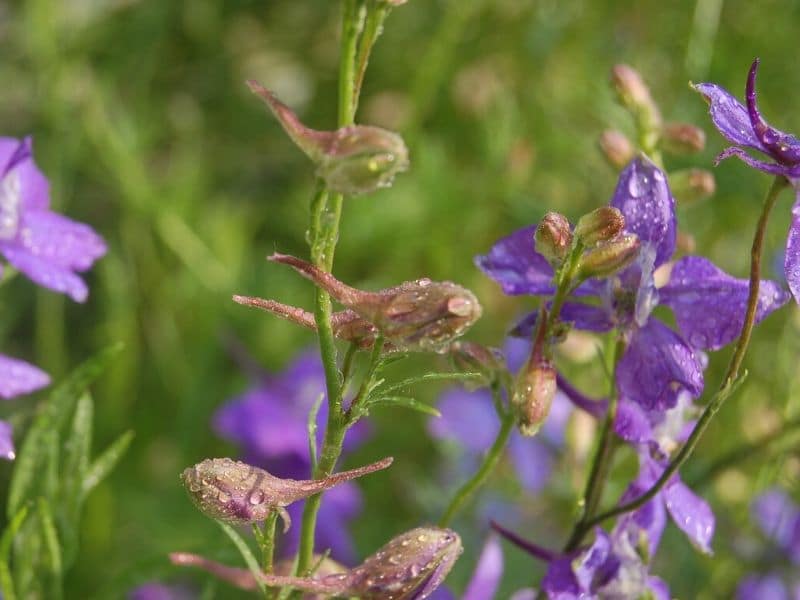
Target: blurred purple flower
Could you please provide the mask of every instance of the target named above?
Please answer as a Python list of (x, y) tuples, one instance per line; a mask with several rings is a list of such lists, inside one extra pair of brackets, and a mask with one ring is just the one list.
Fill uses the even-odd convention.
[[(800, 138), (776, 129), (767, 123), (758, 110), (755, 86), (759, 59), (753, 62), (748, 75), (745, 94), (746, 107), (722, 87), (711, 83), (701, 83), (694, 86), (709, 102), (712, 121), (722, 135), (736, 146), (726, 148), (717, 158), (717, 162), (731, 156), (736, 156), (750, 166), (768, 173), (785, 176), (795, 187), (796, 199), (792, 209), (792, 219), (788, 234), (784, 265), (787, 283), (796, 301), (800, 302)], [(755, 150), (769, 156), (775, 162), (766, 162), (751, 157), (743, 148)]]
[(758, 496), (753, 505), (753, 517), (765, 535), (779, 547), (793, 563), (800, 565), (800, 506), (793, 502), (784, 491), (777, 489), (771, 489)]
[[(680, 391), (686, 389), (696, 398), (703, 389), (703, 365), (698, 349), (716, 350), (735, 339), (742, 327), (749, 285), (748, 281), (731, 277), (702, 257), (691, 256), (680, 259), (672, 269), (669, 283), (657, 290), (653, 272), (671, 258), (675, 249), (676, 223), (674, 202), (664, 173), (644, 157), (637, 157), (623, 170), (610, 203), (625, 215), (626, 230), (637, 235), (643, 245), (637, 262), (613, 277), (603, 280), (589, 280), (576, 290), (575, 297), (597, 297), (599, 305), (571, 302), (564, 305), (560, 318), (580, 329), (596, 332), (606, 332), (615, 328), (625, 335), (627, 344), (617, 368), (617, 386), (621, 396), (637, 402), (645, 409), (663, 411), (675, 406)], [(477, 257), (476, 263), (488, 275), (500, 283), (507, 294), (545, 295), (552, 293), (552, 270), (546, 260), (533, 249), (534, 225), (500, 240), (487, 255)], [(775, 283), (763, 280), (757, 313), (759, 321), (786, 302), (790, 296)], [(659, 303), (670, 307), (675, 315), (679, 334), (650, 315)], [(529, 337), (537, 315), (533, 314), (522, 320), (514, 334)]]
[[(318, 354), (310, 351), (300, 355), (279, 375), (262, 377), (247, 391), (223, 405), (213, 417), (213, 426), (218, 435), (240, 446), (245, 460), (281, 477), (308, 478), (311, 468), (307, 431), (308, 415), (316, 401), (322, 398), (317, 418), (317, 442), (320, 447), (327, 415), (324, 372)], [(321, 549), (331, 548), (334, 558), (343, 563), (354, 561), (356, 557), (352, 541), (347, 530), (347, 523), (361, 511), (361, 494), (354, 483), (345, 483), (326, 492), (319, 512), (316, 543)], [(345, 450), (351, 450), (364, 441), (369, 434), (363, 421), (349, 430), (345, 442)], [(287, 535), (282, 552), (289, 553), (298, 546), (299, 527), (294, 525)], [(299, 523), (303, 503), (295, 503), (288, 509), (295, 523)]]
[[(37, 367), (23, 361), (0, 354), (0, 398), (9, 399), (32, 392), (46, 386), (51, 382), (48, 375)], [(10, 424), (0, 420), (0, 457), (12, 461), (15, 457), (15, 451), (13, 443), (12, 428)]]
[(737, 600), (753, 600), (757, 599), (772, 600), (800, 600), (800, 584), (796, 585), (792, 591), (777, 574), (768, 574), (763, 576), (757, 575), (750, 575), (740, 582), (738, 587), (736, 596)]
[(193, 600), (198, 595), (184, 585), (167, 585), (156, 582), (149, 582), (137, 587), (128, 594), (128, 600)]
[(87, 225), (73, 221), (49, 210), (49, 183), (33, 161), (31, 137), (20, 140), (0, 136), (0, 253), (15, 267), (39, 285), (68, 295), (77, 302), (84, 302), (89, 294), (85, 282), (75, 273), (88, 270), (96, 260), (106, 253), (106, 243)]

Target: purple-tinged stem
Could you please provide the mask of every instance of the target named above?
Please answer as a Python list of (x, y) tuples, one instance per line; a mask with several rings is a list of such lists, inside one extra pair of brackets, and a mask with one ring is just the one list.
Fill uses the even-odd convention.
[(500, 525), (495, 521), (491, 519), (490, 524), (491, 528), (496, 531), (507, 540), (534, 557), (546, 563), (556, 560), (561, 556), (560, 554), (542, 547), (524, 538)]
[(596, 418), (602, 418), (608, 407), (608, 399), (591, 399), (580, 391), (569, 382), (561, 373), (557, 373), (557, 385), (559, 390), (578, 408), (586, 412)]

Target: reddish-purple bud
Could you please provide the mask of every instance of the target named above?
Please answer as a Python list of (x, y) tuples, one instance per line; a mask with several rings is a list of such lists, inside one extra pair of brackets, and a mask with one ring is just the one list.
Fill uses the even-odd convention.
[(653, 145), (660, 135), (662, 124), (662, 120), (659, 108), (652, 98), (649, 88), (636, 70), (626, 64), (619, 64), (612, 67), (611, 81), (621, 103), (635, 118), (639, 131), (645, 138), (645, 148)]
[(601, 243), (609, 241), (615, 238), (624, 230), (625, 224), (624, 216), (619, 209), (609, 206), (604, 206), (594, 210), (580, 218), (573, 233), (584, 246), (591, 248)]
[(273, 510), (277, 510), (284, 520), (285, 529), (289, 529), (290, 521), (285, 506), (344, 482), (391, 466), (392, 458), (387, 458), (363, 467), (335, 474), (325, 479), (313, 480), (298, 480), (278, 478), (264, 470), (230, 458), (218, 458), (205, 460), (183, 471), (181, 478), (191, 498), (199, 509), (209, 517), (225, 522), (237, 524), (261, 522), (265, 520)]
[(548, 212), (542, 219), (536, 229), (534, 236), (535, 248), (538, 253), (545, 257), (554, 268), (558, 268), (562, 264), (570, 250), (573, 239), (571, 227), (566, 217), (556, 212)]
[(704, 131), (698, 127), (694, 125), (686, 123), (677, 123), (673, 122), (665, 124), (662, 135), (662, 138), (665, 150), (674, 154), (681, 155), (689, 154), (698, 152), (704, 149), (706, 138)]
[(532, 436), (537, 433), (548, 415), (557, 390), (556, 371), (552, 363), (534, 352), (527, 365), (518, 375), (514, 385), (511, 404), (515, 414), (517, 424), (521, 433), (526, 436)]
[(587, 251), (581, 258), (579, 266), (579, 279), (586, 279), (592, 277), (608, 277), (627, 267), (637, 258), (640, 248), (640, 242), (637, 236), (633, 234), (622, 234)]
[(627, 165), (635, 156), (635, 149), (631, 141), (621, 132), (617, 130), (606, 130), (601, 135), (598, 142), (602, 152), (607, 160), (614, 168), (621, 169)]
[(329, 293), (339, 302), (374, 325), (384, 337), (400, 350), (446, 352), (450, 343), (465, 333), (481, 315), (482, 310), (480, 303), (472, 292), (452, 282), (436, 282), (426, 278), (408, 282), (376, 292), (368, 292), (355, 289), (338, 280), (330, 274), (307, 262), (295, 257), (276, 253), (267, 258), (272, 261), (288, 265)]
[(703, 169), (689, 168), (670, 173), (669, 178), (669, 184), (675, 198), (683, 205), (690, 205), (712, 197), (716, 190), (716, 184), (714, 175), (710, 171)]
[(334, 131), (321, 131), (310, 129), (302, 123), (294, 112), (276, 98), (273, 93), (254, 81), (247, 81), (249, 88), (264, 100), (290, 137), (317, 165), (317, 175), (325, 181), (330, 190), (344, 194), (353, 195), (370, 192), (380, 188), (390, 186), (396, 174), (408, 169), (408, 150), (402, 138), (393, 132), (378, 127), (355, 125), (344, 127)]

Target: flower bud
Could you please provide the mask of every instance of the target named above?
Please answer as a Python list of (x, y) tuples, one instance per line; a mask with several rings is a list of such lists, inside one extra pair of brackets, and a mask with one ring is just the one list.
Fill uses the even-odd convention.
[(465, 373), (476, 373), (482, 376), (477, 380), (467, 380), (461, 383), (468, 389), (476, 389), (490, 386), (496, 379), (499, 372), (505, 370), (504, 360), (500, 351), (493, 348), (488, 348), (475, 342), (463, 341), (456, 341), (449, 346), (449, 355), (457, 371)]
[(573, 237), (570, 225), (566, 217), (556, 212), (548, 212), (536, 228), (534, 238), (536, 251), (547, 259), (553, 268), (558, 268), (564, 261), (572, 245)]
[(676, 171), (669, 175), (669, 179), (670, 187), (676, 200), (685, 206), (694, 204), (709, 198), (716, 192), (716, 184), (714, 175), (710, 171), (703, 169), (689, 168)]
[(200, 511), (210, 517), (224, 522), (236, 524), (263, 522), (273, 510), (277, 510), (283, 519), (287, 531), (290, 525), (290, 519), (284, 507), (296, 501), (321, 492), (340, 483), (386, 468), (393, 462), (390, 457), (360, 468), (335, 474), (325, 479), (313, 480), (298, 480), (278, 478), (264, 470), (229, 458), (219, 458), (205, 460), (183, 471), (181, 478), (191, 498)]
[(482, 314), (481, 305), (472, 292), (452, 282), (435, 282), (427, 278), (408, 282), (376, 292), (366, 292), (348, 286), (312, 264), (292, 256), (275, 253), (267, 259), (288, 265), (329, 293), (339, 302), (373, 324), (383, 336), (400, 350), (446, 352), (450, 343), (465, 333)]
[(394, 538), (365, 560), (362, 564), (351, 571), (348, 584), (349, 595), (355, 596), (363, 600), (422, 600), (429, 597), (435, 589), (439, 587), (462, 552), (462, 545), (459, 536), (452, 530), (429, 527), (413, 529)]
[(617, 64), (612, 69), (611, 81), (621, 103), (636, 119), (637, 127), (647, 140), (647, 144), (652, 144), (657, 139), (660, 132), (662, 121), (659, 109), (652, 97), (649, 89), (638, 72), (626, 64)]
[(596, 246), (600, 243), (609, 241), (615, 238), (624, 230), (625, 224), (625, 220), (623, 215), (619, 209), (609, 206), (604, 206), (594, 210), (580, 218), (574, 230), (574, 234), (581, 242), (585, 246), (589, 248)]
[(516, 416), (516, 421), (520, 431), (525, 436), (532, 436), (536, 434), (544, 422), (549, 412), (557, 390), (556, 372), (551, 362), (534, 352), (526, 367), (519, 373), (514, 385), (511, 404)]
[(696, 153), (704, 149), (706, 138), (704, 131), (698, 127), (694, 125), (686, 123), (676, 123), (674, 122), (665, 124), (662, 134), (662, 138), (665, 150), (674, 154), (681, 155)]
[(615, 239), (605, 242), (586, 252), (581, 258), (579, 268), (579, 278), (584, 279), (592, 277), (608, 277), (630, 265), (637, 258), (640, 248), (639, 238), (633, 234), (622, 234)]
[(319, 131), (308, 128), (300, 121), (294, 112), (276, 98), (273, 93), (254, 81), (248, 81), (249, 88), (264, 100), (290, 137), (317, 165), (317, 175), (324, 180), (329, 190), (349, 195), (371, 192), (379, 188), (390, 186), (396, 174), (408, 169), (408, 150), (403, 140), (399, 135), (381, 128), (370, 126), (352, 125), (332, 131)]
[(617, 130), (606, 130), (601, 135), (599, 139), (599, 145), (605, 157), (612, 167), (621, 169), (627, 165), (635, 156), (635, 149), (631, 141), (621, 132)]

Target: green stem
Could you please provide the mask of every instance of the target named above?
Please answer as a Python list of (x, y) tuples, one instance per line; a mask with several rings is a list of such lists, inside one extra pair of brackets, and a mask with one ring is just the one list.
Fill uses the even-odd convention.
[[(505, 448), (514, 426), (514, 417), (512, 411), (502, 416), (500, 429), (493, 444), (485, 456), (481, 465), (474, 475), (457, 491), (439, 522), (439, 527), (447, 527), (457, 512), (479, 488), (483, 485), (498, 463)], [(499, 396), (499, 388), (493, 389), (493, 395)]]
[(367, 14), (362, 35), (358, 47), (356, 62), (357, 67), (356, 72), (353, 99), (354, 113), (357, 109), (361, 90), (369, 59), (372, 49), (377, 39), (381, 34), (383, 24), (389, 11), (388, 5), (379, 2), (376, 4), (375, 0), (371, 0), (367, 9)]
[[(316, 293), (314, 314), (317, 325), (321, 358), (324, 366), (328, 404), (328, 415), (321, 453), (313, 474), (315, 478), (324, 478), (332, 473), (341, 453), (346, 427), (346, 420), (342, 410), (342, 377), (337, 365), (337, 355), (331, 323), (332, 306), (330, 296), (319, 288)], [(343, 13), (339, 75), (339, 93), (338, 126), (342, 127), (353, 124), (355, 107), (354, 95), (355, 83), (356, 55), (363, 17), (362, 0), (342, 0)], [(310, 224), (312, 262), (329, 273), (332, 269), (335, 249), (338, 240), (343, 200), (343, 194), (331, 194), (320, 185), (312, 202)], [(307, 572), (312, 563), (317, 516), (321, 500), (320, 494), (307, 498), (303, 511), (299, 547), (295, 573), (300, 576)]]
[(782, 177), (778, 176), (774, 181), (765, 200), (754, 237), (751, 252), (751, 261), (748, 302), (743, 327), (727, 370), (718, 390), (710, 400), (687, 440), (656, 482), (645, 492), (633, 500), (615, 507), (588, 520), (577, 534), (578, 543), (589, 530), (604, 521), (638, 509), (654, 497), (660, 491), (691, 455), (709, 424), (726, 400), (736, 389), (740, 382), (739, 373), (751, 339), (758, 304), (763, 240), (769, 216), (781, 190), (789, 183)]
[(564, 303), (572, 290), (576, 286), (575, 277), (577, 273), (584, 247), (580, 242), (576, 240), (573, 248), (562, 266), (558, 271), (556, 275), (556, 288), (550, 308), (545, 331), (551, 332), (559, 317)]

